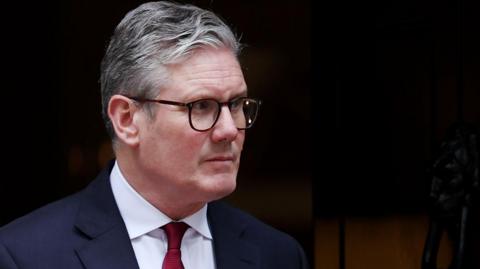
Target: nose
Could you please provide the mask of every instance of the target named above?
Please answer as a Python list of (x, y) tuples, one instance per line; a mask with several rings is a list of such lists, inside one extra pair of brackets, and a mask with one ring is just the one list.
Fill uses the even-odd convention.
[(214, 142), (219, 142), (224, 141), (230, 142), (235, 140), (239, 132), (232, 117), (231, 113), (228, 106), (222, 106), (220, 114), (218, 119), (214, 127), (211, 135)]

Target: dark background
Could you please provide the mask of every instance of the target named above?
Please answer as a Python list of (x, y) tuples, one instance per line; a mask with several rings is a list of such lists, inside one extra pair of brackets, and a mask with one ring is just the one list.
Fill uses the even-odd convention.
[[(458, 0), (423, 1), (407, 0), (387, 1), (313, 1), (312, 32), (312, 89), (313, 162), (314, 210), (318, 231), (329, 222), (337, 223), (338, 268), (419, 268), (428, 222), (431, 175), (428, 170), (437, 156), (448, 127), (458, 121), (464, 121), (480, 129), (480, 7), (478, 1)], [(480, 234), (480, 210), (478, 196), (472, 212), (467, 238), (467, 268), (479, 268)], [(389, 221), (395, 227), (392, 238), (400, 240), (392, 242), (370, 239), (388, 228)], [(389, 262), (371, 252), (372, 248), (400, 259)], [(320, 244), (327, 239), (319, 237), (316, 242)], [(415, 267), (406, 266), (413, 260)], [(363, 238), (359, 243), (355, 238)]]
[[(315, 169), (315, 201), (317, 214), (335, 214), (340, 213), (365, 215), (398, 212), (412, 213), (425, 211), (430, 184), (427, 171), (436, 155), (447, 128), (457, 121), (464, 121), (480, 128), (480, 61), (479, 6), (476, 1), (408, 1), (356, 2), (325, 1), (315, 4), (313, 8), (319, 12), (314, 20), (313, 63), (313, 82), (312, 99), (315, 105), (313, 110), (314, 142), (318, 158), (315, 162), (323, 169)], [(337, 180), (322, 180), (327, 174)]]

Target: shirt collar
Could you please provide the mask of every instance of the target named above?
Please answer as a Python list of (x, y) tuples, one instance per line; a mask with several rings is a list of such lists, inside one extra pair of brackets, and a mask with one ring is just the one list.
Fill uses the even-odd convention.
[[(117, 162), (116, 161), (111, 173), (110, 178), (113, 194), (118, 207), (127, 229), (130, 239), (133, 239), (148, 233), (173, 221), (167, 216), (147, 201), (130, 185), (121, 172)], [(207, 203), (205, 206), (193, 214), (181, 220), (186, 223), (197, 232), (203, 236), (211, 240), (212, 236), (208, 225), (207, 216)]]

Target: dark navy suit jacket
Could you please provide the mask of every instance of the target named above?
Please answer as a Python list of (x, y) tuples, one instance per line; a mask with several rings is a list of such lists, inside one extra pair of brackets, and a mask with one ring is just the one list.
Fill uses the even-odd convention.
[[(126, 228), (114, 199), (109, 180), (110, 168), (106, 169), (83, 191), (39, 209), (5, 226), (0, 229), (0, 269), (139, 269)], [(211, 202), (208, 207), (207, 215), (213, 238), (214, 253), (217, 269), (238, 269), (242, 268), (273, 269), (287, 269), (308, 268), (303, 250), (293, 238), (262, 223), (251, 216), (222, 202)]]

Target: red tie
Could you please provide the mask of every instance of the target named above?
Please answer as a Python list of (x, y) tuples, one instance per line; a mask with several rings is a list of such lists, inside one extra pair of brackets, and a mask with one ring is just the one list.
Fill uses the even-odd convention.
[(181, 259), (181, 253), (180, 248), (182, 239), (185, 232), (188, 228), (188, 225), (182, 222), (172, 222), (162, 227), (166, 234), (168, 242), (168, 249), (164, 259), (162, 269), (184, 269)]

